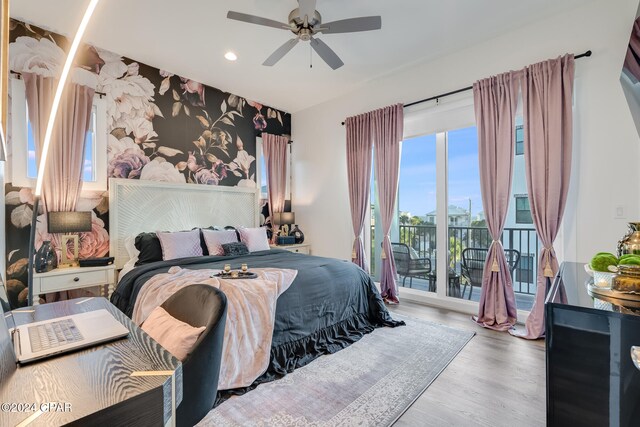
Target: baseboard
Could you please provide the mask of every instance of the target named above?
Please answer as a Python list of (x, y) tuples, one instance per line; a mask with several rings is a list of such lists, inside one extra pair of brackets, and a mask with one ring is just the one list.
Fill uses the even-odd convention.
[[(465, 300), (459, 298), (447, 297), (439, 297), (433, 293), (409, 288), (400, 287), (398, 291), (400, 300), (407, 301), (432, 307), (441, 308), (470, 315), (476, 315), (478, 312), (478, 306), (477, 302)], [(518, 324), (523, 325), (530, 311), (522, 310), (518, 310)], [(374, 282), (379, 292), (380, 286), (379, 282)]]

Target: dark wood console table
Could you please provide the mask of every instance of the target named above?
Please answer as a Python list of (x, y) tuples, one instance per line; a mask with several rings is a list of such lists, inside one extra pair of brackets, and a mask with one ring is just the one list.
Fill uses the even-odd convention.
[(547, 411), (547, 426), (640, 426), (640, 371), (633, 365), (630, 355), (631, 345), (640, 345), (640, 304), (590, 295), (586, 283), (591, 280), (580, 263), (563, 263), (548, 293), (545, 308), (546, 331)]
[[(25, 308), (13, 311), (16, 323), (21, 324), (105, 308), (130, 330), (129, 337), (22, 366), (15, 364), (12, 353), (5, 340), (0, 345), (0, 403), (35, 404), (38, 410), (43, 403), (45, 411), (7, 411), (5, 405), (0, 412), (0, 426), (11, 426), (20, 424), (29, 426), (82, 425), (137, 426), (160, 426), (170, 424), (175, 420), (175, 409), (182, 400), (182, 364), (104, 298), (82, 298)], [(67, 404), (68, 410), (52, 405), (47, 406), (51, 402)]]

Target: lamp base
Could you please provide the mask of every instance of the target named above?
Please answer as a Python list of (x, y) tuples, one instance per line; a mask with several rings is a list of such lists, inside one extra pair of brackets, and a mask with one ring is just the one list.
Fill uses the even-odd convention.
[(79, 267), (79, 261), (77, 260), (72, 261), (67, 263), (60, 263), (57, 268), (68, 268)]
[[(58, 268), (64, 268), (79, 267), (78, 257), (79, 243), (79, 239), (78, 235), (63, 235), (61, 240), (62, 244), (62, 251), (61, 261), (58, 266)], [(69, 259), (68, 252), (69, 248), (68, 246), (68, 242), (71, 242), (73, 257)]]

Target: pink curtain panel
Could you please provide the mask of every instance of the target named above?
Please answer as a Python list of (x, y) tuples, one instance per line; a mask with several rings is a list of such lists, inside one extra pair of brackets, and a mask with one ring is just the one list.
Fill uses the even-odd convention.
[(525, 170), (532, 217), (539, 238), (543, 246), (538, 258), (537, 289), (534, 305), (526, 322), (525, 332), (513, 331), (512, 334), (523, 338), (536, 339), (544, 336), (544, 304), (547, 288), (559, 268), (553, 244), (559, 230), (565, 208), (570, 178), (572, 145), (572, 100), (574, 76), (574, 55), (566, 55), (555, 59), (546, 61), (526, 67), (523, 71), (522, 80), (522, 88), (524, 123), (524, 140)]
[(396, 267), (389, 234), (394, 215), (398, 185), (400, 161), (400, 149), (403, 136), (403, 104), (396, 104), (391, 106), (376, 110), (371, 113), (372, 134), (375, 146), (374, 152), (380, 214), (383, 236), (381, 258), (381, 275), (380, 280), (382, 297), (393, 304), (398, 302), (396, 278)]
[(628, 70), (637, 80), (640, 80), (640, 16), (634, 23), (628, 47), (625, 58), (624, 64), (624, 68)]
[(369, 273), (369, 268), (362, 238), (364, 224), (369, 203), (371, 168), (371, 154), (374, 146), (376, 177), (378, 184), (378, 195), (383, 237), (381, 256), (381, 294), (387, 302), (398, 303), (395, 262), (389, 235), (393, 218), (398, 186), (401, 141), (403, 137), (403, 107), (401, 103), (356, 116), (347, 118), (346, 122), (347, 142), (347, 162), (350, 203), (353, 230), (355, 236), (352, 255), (352, 261)]
[(371, 122), (369, 113), (347, 118), (345, 123), (346, 127), (346, 141), (348, 186), (353, 231), (355, 236), (352, 253), (352, 262), (359, 266), (366, 272), (370, 272), (368, 259), (366, 255), (363, 240), (363, 230), (369, 204), (371, 168), (373, 141), (371, 137)]
[[(82, 187), (85, 140), (90, 123), (94, 92), (93, 88), (72, 83), (67, 83), (59, 108), (50, 146), (43, 182), (42, 199), (45, 212), (67, 211), (75, 211)], [(37, 162), (40, 162), (42, 143), (46, 129), (58, 80), (27, 72), (22, 74), (25, 85), (29, 116), (34, 135)], [(73, 291), (56, 293), (47, 297), (47, 302), (71, 298)], [(59, 249), (61, 243), (59, 235), (53, 235), (53, 246)]]
[[(42, 200), (47, 212), (58, 211), (74, 211), (82, 186), (82, 176), (84, 164), (84, 150), (86, 134), (89, 128), (94, 93), (94, 89), (72, 83), (68, 83), (62, 98), (51, 142), (43, 184), (43, 191)], [(23, 73), (29, 110), (29, 119), (33, 129), (36, 148), (36, 160), (40, 158), (41, 143), (44, 136), (57, 83), (55, 79), (31, 73)]]
[(272, 221), (272, 243), (276, 243), (279, 226), (273, 223), (274, 213), (280, 213), (284, 211), (286, 194), (287, 160), (286, 154), (288, 145), (288, 137), (262, 133), (263, 147), (263, 151), (265, 159), (266, 171), (268, 186), (269, 213)]
[(511, 72), (478, 81), (473, 85), (474, 103), (478, 136), (480, 181), (483, 205), (488, 229), (493, 241), (489, 249), (484, 268), (478, 314), (472, 319), (484, 327), (502, 331), (511, 329), (517, 320), (517, 312), (510, 271), (500, 239), (508, 213), (514, 161), (515, 115), (517, 101), (516, 76)]

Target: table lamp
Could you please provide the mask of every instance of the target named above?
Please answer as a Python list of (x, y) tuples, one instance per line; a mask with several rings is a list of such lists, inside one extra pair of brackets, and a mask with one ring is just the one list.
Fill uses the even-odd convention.
[[(62, 254), (59, 268), (71, 267), (75, 267), (79, 266), (78, 260), (79, 240), (79, 235), (74, 233), (87, 232), (92, 231), (92, 213), (89, 211), (85, 212), (51, 212), (47, 213), (48, 233), (66, 233), (62, 236), (61, 245), (61, 250)], [(72, 242), (72, 249), (73, 256), (69, 259), (68, 250), (68, 241)]]
[(274, 225), (282, 226), (280, 230), (281, 231), (280, 236), (288, 236), (289, 232), (289, 225), (295, 223), (295, 213), (291, 212), (277, 212), (273, 214), (273, 221)]

